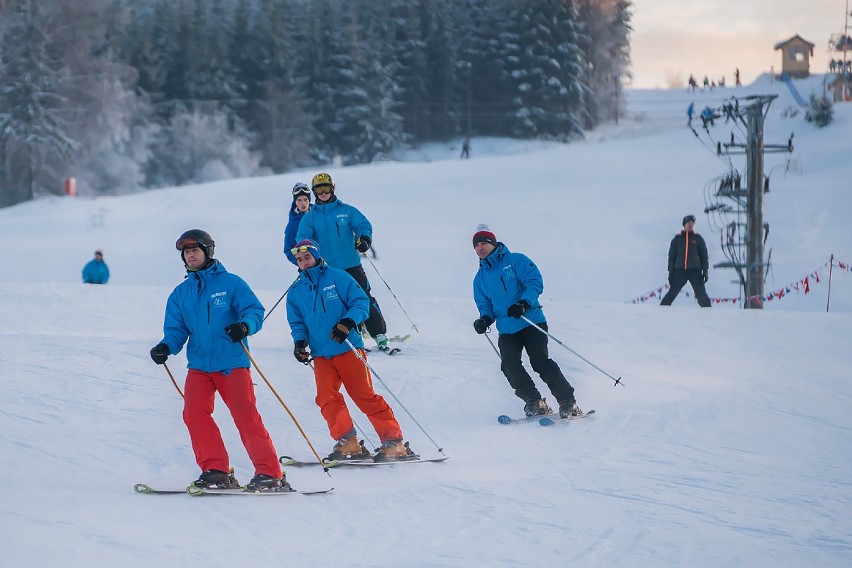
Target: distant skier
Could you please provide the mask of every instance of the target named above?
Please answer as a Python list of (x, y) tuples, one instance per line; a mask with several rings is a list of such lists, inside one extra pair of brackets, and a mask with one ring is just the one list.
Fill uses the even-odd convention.
[(82, 271), (82, 277), (83, 283), (92, 284), (107, 284), (110, 275), (109, 269), (103, 258), (103, 251), (99, 249), (94, 252), (94, 258), (85, 265)]
[(690, 126), (695, 112), (695, 107), (694, 102), (691, 102), (688, 107), (687, 111), (688, 119), (687, 125)]
[(694, 229), (696, 219), (694, 215), (686, 215), (682, 221), (683, 229), (671, 241), (668, 253), (668, 280), (670, 288), (659, 305), (670, 306), (685, 284), (690, 282), (695, 293), (697, 301), (701, 307), (711, 307), (711, 302), (704, 285), (709, 279), (708, 275), (709, 265), (707, 248), (704, 240)]
[(737, 66), (735, 70), (735, 86), (740, 86), (742, 85), (740, 77), (740, 71)]
[(702, 111), (701, 115), (702, 125), (706, 129), (709, 123), (710, 126), (714, 126), (715, 115), (712, 109), (707, 105)]
[(510, 252), (504, 244), (497, 241), (494, 233), (485, 225), (479, 225), (472, 239), (474, 250), (479, 259), (479, 269), (473, 281), (474, 298), (480, 317), (472, 323), (477, 334), (484, 334), (495, 321), (499, 332), (498, 345), (502, 361), (501, 369), (517, 396), (525, 402), (524, 411), (527, 416), (545, 415), (552, 412), (522, 364), (521, 356), (524, 349), (534, 371), (539, 375), (559, 404), (560, 418), (583, 415), (582, 410), (577, 406), (573, 388), (563, 374), (557, 363), (550, 358), (548, 352), (548, 337), (520, 317), (524, 316), (546, 331), (547, 322), (538, 299), (543, 290), (543, 277), (532, 260), (523, 254)]
[[(334, 460), (368, 456), (360, 445), (352, 419), (340, 390), (343, 386), (354, 403), (369, 419), (382, 443), (373, 459), (377, 461), (395, 461), (408, 456), (410, 452), (404, 443), (400, 426), (387, 402), (373, 390), (370, 370), (360, 358), (366, 359), (363, 341), (357, 326), (369, 315), (370, 305), (368, 296), (347, 272), (329, 266), (321, 257), (319, 244), (312, 240), (308, 239), (296, 243), (292, 251), (299, 265), (299, 278), (287, 298), (287, 317), (294, 343), (294, 358), (307, 365), (312, 359), (317, 393), (315, 401), (327, 423), (330, 434), (336, 443), (327, 459)], [(346, 342), (347, 338), (357, 352), (357, 356)]]
[(249, 286), (238, 276), (229, 272), (213, 257), (215, 242), (206, 231), (192, 229), (183, 233), (175, 243), (187, 271), (187, 276), (170, 294), (166, 305), (163, 340), (150, 350), (151, 359), (158, 365), (164, 364), (170, 355), (179, 353), (186, 342), (188, 369), (185, 385), (183, 418), (189, 433), (196, 461), (203, 472), (193, 484), (198, 487), (231, 488), (240, 486), (230, 471), (230, 461), (220, 432), (213, 417), (215, 395), (217, 391), (230, 411), (244, 446), (255, 469), (255, 475), (247, 487), (252, 490), (290, 490), (279, 464), (277, 452), (258, 412), (250, 369), (250, 361), (241, 344), (250, 335), (260, 331), (263, 322), (264, 308)]
[(460, 159), (468, 159), (470, 152), (470, 140), (467, 136), (464, 140), (461, 151)]

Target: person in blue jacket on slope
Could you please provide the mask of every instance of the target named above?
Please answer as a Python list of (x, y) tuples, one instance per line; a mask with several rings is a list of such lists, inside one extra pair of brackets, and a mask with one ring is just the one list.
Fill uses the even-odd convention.
[(274, 445), (258, 411), (250, 369), (247, 337), (258, 332), (262, 328), (264, 307), (244, 280), (228, 271), (214, 256), (215, 243), (208, 232), (193, 228), (183, 233), (175, 243), (187, 271), (186, 278), (170, 293), (166, 305), (162, 339), (150, 352), (151, 359), (158, 365), (164, 364), (170, 355), (178, 354), (187, 343), (186, 355), (188, 371), (185, 384), (183, 418), (188, 430), (196, 461), (202, 472), (193, 485), (206, 488), (232, 488), (240, 486), (231, 472), (231, 465), (222, 436), (213, 416), (215, 397), (217, 391), (231, 414), (247, 453), (255, 469), (255, 475), (247, 486), (250, 491), (286, 491), (291, 489), (282, 472)]
[(285, 228), (284, 239), (284, 253), (288, 260), (298, 267), (295, 257), (291, 251), (296, 242), (296, 236), (301, 222), (307, 212), (312, 208), (311, 201), (311, 190), (305, 183), (299, 182), (292, 187), (292, 202), (289, 214), (288, 222)]
[(110, 274), (109, 269), (103, 259), (103, 253), (100, 249), (95, 251), (94, 258), (85, 265), (82, 271), (82, 277), (83, 283), (92, 284), (107, 284)]
[(483, 335), (495, 321), (499, 333), (498, 346), (502, 362), (501, 369), (518, 397), (525, 401), (524, 411), (528, 417), (553, 413), (522, 364), (521, 355), (525, 349), (533, 369), (542, 379), (558, 402), (560, 419), (583, 415), (576, 402), (573, 389), (556, 362), (548, 356), (548, 336), (520, 317), (525, 317), (547, 332), (547, 322), (538, 299), (543, 290), (543, 277), (533, 261), (523, 254), (510, 252), (506, 245), (498, 241), (487, 225), (480, 224), (473, 237), (473, 244), (480, 266), (473, 283), (474, 300), (481, 316), (472, 324), (476, 332)]
[(352, 276), (367, 295), (370, 301), (370, 313), (364, 324), (369, 334), (376, 342), (379, 350), (388, 352), (387, 326), (376, 299), (372, 296), (369, 282), (361, 264), (360, 253), (366, 253), (371, 247), (373, 234), (372, 225), (358, 209), (339, 200), (335, 194), (336, 185), (331, 175), (327, 173), (318, 173), (312, 179), (312, 190), (316, 198), (316, 203), (305, 215), (300, 224), (295, 241), (314, 240), (322, 247), (324, 259), (329, 266), (344, 270)]

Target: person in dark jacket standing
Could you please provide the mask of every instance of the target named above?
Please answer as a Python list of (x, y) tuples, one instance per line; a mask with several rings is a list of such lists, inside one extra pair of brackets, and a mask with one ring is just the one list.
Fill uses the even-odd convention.
[(694, 229), (696, 219), (694, 215), (687, 215), (682, 219), (683, 230), (672, 239), (668, 254), (668, 281), (671, 288), (661, 301), (661, 305), (669, 307), (687, 282), (691, 284), (700, 307), (711, 307), (711, 302), (704, 285), (709, 279), (708, 272), (709, 268), (708, 251), (704, 240)]
[(546, 331), (548, 327), (538, 298), (543, 290), (543, 279), (536, 265), (526, 255), (511, 252), (504, 244), (497, 241), (494, 233), (485, 225), (479, 225), (473, 237), (473, 244), (480, 266), (473, 283), (474, 298), (480, 316), (472, 325), (478, 334), (484, 334), (495, 320), (499, 334), (498, 345), (502, 362), (501, 369), (517, 396), (525, 402), (524, 410), (527, 417), (553, 413), (522, 364), (522, 351), (526, 350), (532, 368), (542, 379), (558, 402), (560, 418), (583, 415), (576, 403), (573, 389), (556, 362), (549, 358), (547, 345), (548, 337), (521, 317), (525, 317)]
[(150, 350), (151, 359), (158, 365), (165, 363), (169, 355), (177, 354), (187, 342), (188, 371), (185, 384), (183, 418), (188, 430), (196, 461), (203, 473), (192, 485), (209, 488), (230, 488), (239, 486), (230, 469), (229, 457), (220, 432), (213, 417), (215, 394), (219, 394), (230, 411), (246, 451), (255, 469), (255, 475), (246, 488), (253, 491), (282, 491), (291, 489), (282, 473), (275, 448), (258, 411), (249, 365), (247, 336), (260, 331), (265, 309), (247, 283), (238, 276), (230, 273), (213, 257), (215, 242), (206, 231), (191, 229), (183, 233), (175, 243), (187, 270), (187, 277), (171, 293), (166, 304), (163, 340)]
[(311, 190), (305, 183), (299, 182), (294, 185), (292, 191), (293, 200), (289, 214), (289, 219), (285, 229), (284, 240), (284, 253), (288, 260), (295, 265), (298, 265), (291, 250), (296, 242), (296, 237), (301, 221), (306, 213), (311, 209)]
[(95, 251), (94, 258), (85, 265), (82, 271), (82, 275), (83, 283), (92, 284), (106, 284), (109, 279), (109, 269), (103, 259), (103, 253), (100, 249)]

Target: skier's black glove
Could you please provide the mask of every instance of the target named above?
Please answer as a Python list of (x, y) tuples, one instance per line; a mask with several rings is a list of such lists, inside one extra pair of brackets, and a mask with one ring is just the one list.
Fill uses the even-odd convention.
[(475, 330), (479, 334), (484, 334), (488, 328), (493, 322), (492, 318), (487, 315), (478, 319), (473, 322), (473, 326)]
[(702, 273), (704, 283), (707, 283), (709, 279), (709, 275), (707, 270), (704, 270)]
[(310, 361), (310, 354), (307, 349), (308, 343), (304, 340), (298, 340), (295, 344), (294, 351), (294, 355), (297, 361), (308, 365)]
[(230, 325), (224, 328), (225, 333), (231, 338), (232, 342), (236, 343), (240, 342), (249, 335), (249, 330), (247, 325), (243, 322), (239, 322)]
[(530, 304), (525, 300), (520, 300), (519, 302), (510, 306), (507, 311), (507, 315), (514, 318), (519, 318), (530, 308)]
[(673, 284), (673, 272), (671, 271), (669, 271), (668, 276), (668, 282), (670, 286)]
[(341, 320), (332, 328), (330, 336), (336, 343), (343, 343), (347, 338), (351, 330), (356, 327), (357, 324), (350, 318), (345, 318)]
[(371, 241), (370, 237), (365, 236), (361, 236), (355, 243), (356, 248), (359, 252), (364, 253), (368, 251), (371, 245)]
[(165, 363), (167, 359), (170, 354), (170, 349), (168, 345), (164, 343), (160, 343), (153, 347), (150, 351), (150, 357), (156, 364), (160, 365)]

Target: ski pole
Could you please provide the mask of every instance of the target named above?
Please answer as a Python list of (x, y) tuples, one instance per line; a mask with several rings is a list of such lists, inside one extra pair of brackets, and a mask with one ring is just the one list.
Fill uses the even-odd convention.
[(382, 385), (385, 389), (408, 415), (427, 437), (436, 447), (440, 453), (444, 453), (442, 448), (436, 443), (428, 433), (399, 399), (369, 364), (366, 359), (354, 346), (347, 337), (345, 340), (347, 344), (353, 352), (369, 370)]
[(621, 381), (621, 377), (616, 378), (607, 373), (575, 351), (566, 345), (557, 338), (533, 322), (525, 316), (521, 314), (521, 318), (530, 324), (535, 328), (552, 339), (561, 346), (582, 360), (614, 381), (614, 386), (621, 384), (622, 386), (626, 386)]
[(181, 396), (183, 398), (184, 398), (184, 394), (183, 393), (179, 387), (172, 374), (166, 363), (164, 361), (163, 365), (169, 376), (174, 386)]
[(246, 354), (254, 367), (266, 383), (269, 388), (289, 415), (312, 451), (325, 472), (330, 476), (329, 469), (323, 461), (314, 447), (298, 421), (287, 405), (284, 402), (265, 375), (260, 369), (243, 342), (240, 342), (240, 344)]
[(284, 298), (293, 286), (298, 282), (299, 278), (297, 277), (294, 281), (282, 295), (279, 299), (273, 306), (266, 314), (263, 319), (264, 323), (268, 317), (277, 306)]
[(389, 285), (382, 276), (373, 262), (370, 258), (364, 255), (367, 259), (373, 268), (376, 273), (383, 282), (394, 298), (401, 309), (412, 325), (413, 329), (419, 333), (419, 330), (417, 326), (412, 320), (400, 302), (395, 294), (392, 290)]
[[(352, 420), (353, 424), (357, 430), (361, 433), (362, 438), (368, 442), (375, 452), (376, 446), (373, 442), (368, 436), (367, 432), (355, 421), (354, 417), (349, 416), (353, 419)], [(313, 370), (314, 367), (312, 359), (309, 364)]]
[(498, 357), (502, 360), (502, 356), (500, 355), (499, 351), (492, 341), (488, 336), (488, 332), (482, 335), (484, 335), (494, 350)]

